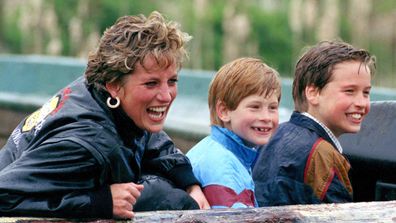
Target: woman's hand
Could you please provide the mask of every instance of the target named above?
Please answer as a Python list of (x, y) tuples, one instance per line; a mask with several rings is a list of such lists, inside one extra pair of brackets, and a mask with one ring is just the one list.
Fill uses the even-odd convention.
[(197, 202), (201, 210), (202, 209), (210, 209), (210, 206), (208, 202), (199, 185), (193, 185), (189, 187), (188, 187), (186, 191), (187, 191), (192, 198)]
[(114, 184), (110, 185), (111, 195), (112, 193), (113, 207), (113, 216), (114, 218), (123, 219), (129, 218), (130, 219), (134, 217), (133, 206), (136, 202), (142, 191), (144, 187), (143, 185), (131, 183), (122, 183), (118, 184)]

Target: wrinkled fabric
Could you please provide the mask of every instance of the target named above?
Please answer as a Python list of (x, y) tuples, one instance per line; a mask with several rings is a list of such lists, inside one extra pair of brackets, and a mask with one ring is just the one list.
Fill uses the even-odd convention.
[(297, 112), (294, 111), (289, 122), (282, 123), (273, 137), (267, 145), (261, 148), (253, 169), (253, 179), (255, 183), (255, 193), (259, 206), (268, 206), (300, 204), (336, 203), (352, 201), (352, 188), (349, 179), (348, 174), (350, 167), (349, 163), (339, 151), (338, 151), (326, 132), (320, 125), (313, 120)]
[[(189, 161), (174, 145), (168, 136), (163, 132), (151, 134), (138, 128), (125, 114), (121, 109), (109, 110), (105, 104), (107, 96), (104, 92), (98, 92), (86, 86), (84, 78), (81, 77), (59, 92), (40, 109), (22, 121), (13, 132), (4, 147), (0, 151), (0, 216), (26, 216), (92, 218), (112, 218), (112, 199), (110, 189), (110, 184), (132, 182), (139, 182), (143, 174), (154, 174), (165, 178), (172, 183), (172, 187), (182, 190), (191, 185), (199, 183), (194, 176)], [(170, 209), (180, 207), (169, 205)], [(156, 190), (146, 190), (153, 194)], [(148, 193), (144, 189), (142, 195)]]
[(188, 195), (186, 191), (176, 187), (173, 183), (165, 178), (160, 177), (155, 175), (146, 175), (138, 182), (144, 185), (145, 190), (138, 199), (136, 203), (133, 207), (133, 210), (137, 212), (141, 211), (162, 210), (184, 210), (199, 209), (199, 205), (197, 203), (192, 197)]

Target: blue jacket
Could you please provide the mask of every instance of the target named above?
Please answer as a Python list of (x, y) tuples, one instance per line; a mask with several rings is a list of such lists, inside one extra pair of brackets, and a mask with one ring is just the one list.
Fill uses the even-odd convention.
[(251, 167), (257, 155), (256, 150), (245, 146), (241, 138), (228, 129), (215, 126), (211, 126), (211, 134), (202, 140), (189, 151), (187, 155), (191, 162), (195, 176), (200, 182), (203, 188), (203, 192), (212, 208), (225, 208), (229, 207), (233, 208), (252, 207), (258, 206), (254, 196), (254, 183), (251, 176)]
[(99, 92), (87, 87), (84, 78), (80, 78), (62, 90), (40, 109), (32, 114), (20, 123), (13, 132), (5, 146), (0, 151), (0, 216), (29, 216), (111, 218), (113, 205), (110, 189), (110, 184), (132, 182), (140, 182), (142, 174), (158, 174), (170, 180), (179, 188), (183, 189), (191, 184), (200, 184), (193, 175), (191, 166), (188, 160), (174, 145), (168, 136), (163, 132), (151, 134), (138, 128), (125, 114), (120, 108), (111, 110), (104, 104), (107, 97), (104, 92)]
[(278, 130), (268, 144), (261, 149), (253, 170), (253, 178), (255, 182), (256, 190), (256, 197), (260, 206), (267, 206), (297, 204), (306, 204), (348, 202), (352, 201), (352, 189), (348, 174), (350, 168), (350, 164), (336, 148), (326, 131), (315, 121), (295, 111), (291, 117), (290, 121), (280, 125)]

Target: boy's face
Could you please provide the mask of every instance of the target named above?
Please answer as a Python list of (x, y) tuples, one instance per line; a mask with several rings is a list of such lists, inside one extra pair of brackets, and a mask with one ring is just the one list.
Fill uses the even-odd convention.
[(235, 110), (231, 111), (224, 107), (223, 108), (223, 114), (221, 118), (224, 123), (225, 127), (229, 129), (242, 138), (249, 146), (262, 145), (266, 144), (278, 126), (279, 117), (278, 110), (279, 104), (277, 95), (273, 93), (267, 97), (263, 95), (251, 95), (243, 99), (239, 104)]
[(369, 95), (371, 87), (371, 77), (369, 69), (359, 62), (357, 61), (347, 61), (335, 65), (331, 79), (320, 92), (312, 87), (307, 87), (306, 93), (309, 104), (308, 112), (328, 127), (333, 133), (337, 137), (344, 133), (355, 133), (359, 131), (364, 117), (370, 111), (370, 100)]

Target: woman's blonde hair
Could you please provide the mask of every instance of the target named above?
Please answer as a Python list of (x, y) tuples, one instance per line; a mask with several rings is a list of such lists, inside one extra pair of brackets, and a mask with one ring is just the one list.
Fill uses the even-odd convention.
[(254, 58), (239, 58), (221, 67), (211, 82), (209, 87), (208, 100), (210, 115), (211, 125), (218, 125), (224, 127), (223, 123), (217, 115), (216, 108), (217, 102), (223, 102), (230, 111), (235, 110), (241, 101), (246, 97), (255, 94), (263, 95), (266, 97), (274, 93), (278, 96), (278, 101), (280, 100), (281, 94), (281, 84), (279, 75), (277, 71), (266, 64), (262, 60)]
[(179, 69), (187, 53), (185, 49), (185, 44), (192, 38), (186, 33), (182, 32), (179, 28), (179, 24), (171, 21), (167, 22), (159, 12), (153, 11), (147, 19), (144, 15), (132, 16), (125, 16), (118, 19), (115, 24), (107, 29), (104, 33), (96, 50), (89, 55), (87, 68), (85, 74), (88, 85), (93, 85), (97, 90), (104, 89), (105, 83), (117, 82), (121, 82), (124, 76), (133, 73), (136, 63), (140, 63), (145, 69), (150, 69), (144, 66), (143, 60), (148, 56), (153, 57), (157, 63), (159, 68), (166, 68), (175, 63)]

